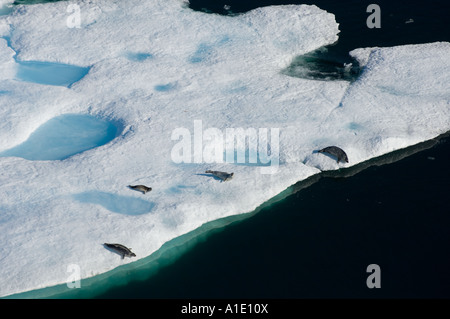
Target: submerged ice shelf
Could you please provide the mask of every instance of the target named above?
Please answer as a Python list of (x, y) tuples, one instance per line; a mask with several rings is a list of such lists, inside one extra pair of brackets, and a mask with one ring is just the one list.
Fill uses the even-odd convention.
[[(295, 183), (321, 171), (347, 167), (434, 137), (450, 129), (450, 111), (448, 89), (450, 79), (449, 42), (386, 48), (369, 48), (352, 51), (352, 55), (364, 69), (354, 81), (318, 81), (286, 76), (283, 72), (296, 57), (335, 42), (339, 32), (334, 16), (314, 6), (293, 6), (265, 7), (232, 17), (193, 12), (180, 0), (143, 2), (136, 0), (126, 1), (100, 0), (94, 2), (78, 1), (83, 17), (80, 29), (66, 27), (66, 2), (21, 7), (9, 15), (0, 17), (0, 37), (9, 37), (18, 59), (90, 67), (87, 75), (70, 87), (18, 81), (15, 53), (4, 39), (0, 39), (0, 100), (2, 121), (0, 125), (0, 152), (8, 152), (62, 114), (95, 114), (124, 124), (119, 139), (65, 160), (30, 161), (19, 157), (0, 157), (0, 243), (0, 272), (2, 276), (1, 296), (64, 283), (68, 279), (67, 265), (77, 264), (84, 279), (104, 273), (132, 260), (121, 260), (103, 248), (102, 243), (117, 242), (133, 248), (137, 260), (153, 254), (165, 243), (214, 220), (249, 212)], [(279, 129), (279, 166), (274, 174), (261, 174), (261, 165), (233, 162), (199, 162), (177, 163), (171, 156), (176, 141), (172, 137), (174, 131), (189, 132), (193, 149), (201, 136), (204, 149), (213, 149), (228, 128)], [(330, 145), (338, 145), (346, 151), (351, 163), (341, 164), (313, 151)], [(234, 172), (233, 180), (222, 183), (202, 175), (207, 170)], [(144, 184), (152, 187), (152, 191), (144, 195), (129, 189), (129, 184)], [(204, 130), (197, 133), (193, 123), (202, 120)], [(109, 137), (116, 136), (106, 123), (102, 130)], [(56, 129), (51, 127), (40, 136), (46, 138)], [(84, 136), (75, 136), (75, 140), (82, 141)]]

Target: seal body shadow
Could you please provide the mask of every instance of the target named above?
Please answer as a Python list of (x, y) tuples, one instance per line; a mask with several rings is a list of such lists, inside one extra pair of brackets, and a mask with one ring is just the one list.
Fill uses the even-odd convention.
[(326, 147), (318, 151), (320, 153), (327, 153), (337, 158), (337, 163), (342, 162), (346, 162), (346, 163), (350, 162), (348, 160), (347, 154), (340, 148), (336, 146), (328, 146), (330, 147)]
[(137, 191), (141, 191), (144, 195), (145, 194), (153, 189), (150, 187), (148, 187), (144, 185), (128, 185), (128, 187)]
[(229, 173), (217, 171), (214, 171), (208, 170), (204, 172), (207, 173), (211, 174), (220, 179), (222, 180), (220, 181), (228, 181), (232, 179), (234, 174), (235, 173)]
[(123, 245), (115, 243), (104, 243), (104, 245), (107, 249), (112, 251), (120, 255), (121, 255), (122, 259), (124, 259), (124, 257), (135, 257), (136, 255), (132, 252), (130, 248), (128, 248)]

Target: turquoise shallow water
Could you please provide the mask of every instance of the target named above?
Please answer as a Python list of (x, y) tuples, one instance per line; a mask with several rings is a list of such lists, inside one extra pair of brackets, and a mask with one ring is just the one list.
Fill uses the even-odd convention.
[[(450, 201), (447, 195), (450, 175), (450, 139), (444, 136), (439, 142), (422, 144), (329, 176), (317, 176), (296, 185), (283, 195), (290, 195), (263, 208), (254, 214), (209, 225), (212, 230), (199, 231), (167, 245), (167, 249), (146, 260), (117, 270), (113, 276), (105, 276), (96, 283), (82, 282), (82, 288), (70, 290), (62, 286), (64, 293), (55, 296), (69, 298), (367, 298), (449, 298), (450, 274), (450, 257), (447, 252), (450, 241)], [(377, 1), (382, 10), (382, 29), (368, 29), (365, 24), (368, 1), (351, 0), (341, 1), (322, 0), (314, 1), (202, 1), (190, 0), (191, 8), (225, 14), (243, 12), (260, 5), (298, 3), (312, 3), (335, 14), (341, 30), (340, 39), (337, 44), (315, 54), (307, 61), (299, 57), (301, 62), (322, 80), (333, 80), (329, 73), (339, 74), (345, 63), (351, 63), (347, 53), (354, 48), (372, 46), (387, 46), (450, 40), (450, 28), (445, 28), (447, 16), (445, 1)], [(370, 289), (365, 285), (368, 274), (366, 269), (369, 264), (378, 264), (381, 270), (381, 289)], [(291, 76), (304, 76), (294, 72)], [(404, 23), (412, 18), (414, 23)], [(336, 71), (330, 72), (330, 64)]]

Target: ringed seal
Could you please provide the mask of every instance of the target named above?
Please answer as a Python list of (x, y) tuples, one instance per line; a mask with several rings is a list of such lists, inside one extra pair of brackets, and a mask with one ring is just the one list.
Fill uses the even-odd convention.
[(229, 173), (217, 171), (215, 171), (208, 170), (204, 173), (208, 173), (211, 174), (215, 176), (223, 181), (227, 181), (232, 179), (234, 174), (235, 173)]
[(122, 259), (124, 259), (124, 257), (133, 257), (137, 256), (131, 251), (131, 249), (124, 246), (120, 244), (114, 243), (104, 243), (104, 245), (108, 248), (121, 255)]
[(145, 194), (153, 189), (150, 187), (148, 187), (144, 185), (128, 185), (128, 187), (135, 190), (140, 191), (144, 194)]
[(328, 146), (330, 147), (326, 147), (318, 151), (320, 153), (327, 153), (336, 157), (337, 159), (337, 163), (342, 162), (346, 162), (346, 163), (350, 162), (348, 160), (347, 154), (340, 148), (336, 146)]

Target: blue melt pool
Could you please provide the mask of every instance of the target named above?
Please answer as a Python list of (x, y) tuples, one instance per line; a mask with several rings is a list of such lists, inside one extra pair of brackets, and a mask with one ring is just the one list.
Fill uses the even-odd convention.
[(74, 83), (83, 78), (89, 71), (90, 67), (81, 67), (73, 65), (49, 62), (33, 61), (16, 61), (18, 65), (16, 76), (18, 80), (48, 85), (63, 86), (69, 87)]
[(27, 140), (21, 144), (15, 147), (0, 153), (1, 157), (20, 157), (30, 160), (62, 160), (79, 153), (108, 143), (120, 134), (120, 128), (111, 122), (88, 115), (66, 114), (54, 118), (46, 122), (33, 132)]

